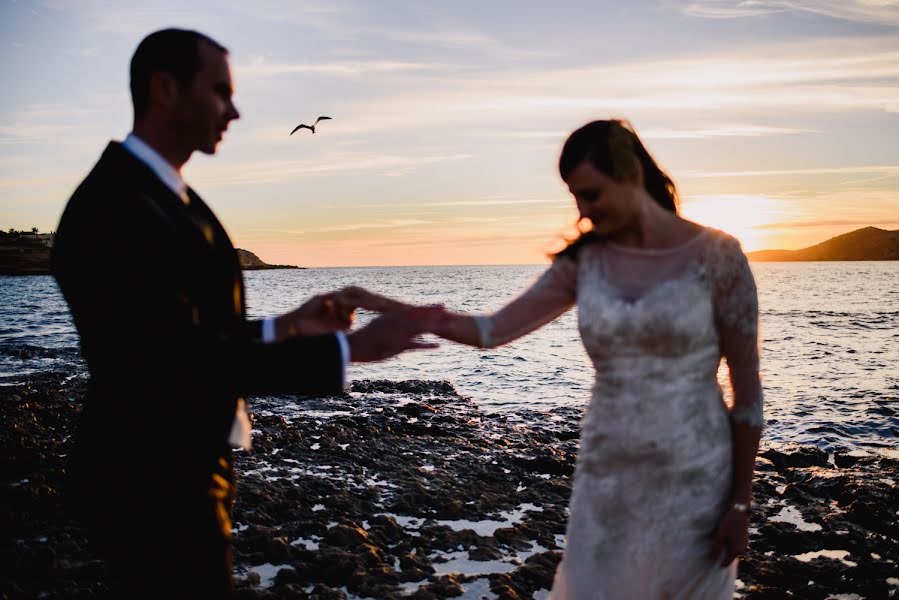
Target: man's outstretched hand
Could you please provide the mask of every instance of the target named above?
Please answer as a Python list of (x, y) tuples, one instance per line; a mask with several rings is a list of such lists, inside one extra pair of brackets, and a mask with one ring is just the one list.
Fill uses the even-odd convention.
[(414, 306), (367, 290), (358, 286), (349, 286), (333, 292), (314, 296), (298, 308), (277, 318), (275, 324), (276, 340), (282, 340), (295, 336), (319, 335), (348, 330), (354, 321), (356, 308), (361, 308), (381, 313), (404, 311), (414, 308)]
[(351, 326), (355, 316), (354, 307), (348, 307), (337, 301), (332, 293), (314, 296), (298, 308), (277, 318), (275, 322), (276, 339), (281, 340), (295, 336), (322, 335), (340, 330), (345, 331)]
[(377, 318), (361, 329), (347, 336), (350, 349), (351, 362), (370, 362), (386, 359), (407, 350), (437, 348), (437, 344), (418, 341), (417, 336), (432, 329), (438, 328), (440, 324), (447, 316), (444, 307), (415, 307), (388, 313)]

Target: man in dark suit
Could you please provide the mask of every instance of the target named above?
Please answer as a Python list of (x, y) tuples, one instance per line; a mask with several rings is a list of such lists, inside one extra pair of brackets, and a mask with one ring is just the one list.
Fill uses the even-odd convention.
[(342, 391), (346, 362), (379, 360), (411, 348), (432, 347), (414, 340), (440, 316), (439, 309), (418, 309), (382, 316), (356, 332), (344, 336), (352, 306), (340, 305), (340, 296), (317, 296), (288, 315), (256, 322), (246, 320), (242, 276), (235, 249), (213, 212), (181, 179), (180, 170), (195, 150), (212, 155), (230, 122), (240, 116), (232, 101), (232, 82), (225, 48), (198, 32), (171, 29), (153, 33), (141, 42), (131, 62), (131, 88), (135, 114), (133, 131), (122, 144), (113, 141), (68, 202), (57, 231), (51, 267), (71, 310), (91, 377), (73, 458), (74, 491), (93, 539), (110, 559), (115, 587), (125, 597), (224, 597), (231, 594), (230, 511), (234, 490), (231, 447), (249, 444), (249, 425), (242, 396), (253, 393), (337, 393)]

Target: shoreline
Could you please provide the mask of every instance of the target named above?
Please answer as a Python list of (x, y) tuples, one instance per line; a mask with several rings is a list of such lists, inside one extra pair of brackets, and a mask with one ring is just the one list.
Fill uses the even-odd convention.
[[(245, 272), (254, 271), (288, 270), (325, 270), (378, 269), (397, 269), (487, 267), (546, 267), (547, 263), (494, 263), (489, 264), (481, 264), (395, 265), (380, 266), (376, 265), (322, 266), (270, 265), (258, 266), (242, 266), (241, 270)], [(797, 264), (820, 263), (876, 263), (880, 264), (898, 262), (899, 258), (856, 258), (788, 259), (748, 258), (750, 264)], [(48, 266), (42, 263), (37, 266), (29, 267), (16, 266), (0, 269), (0, 277), (34, 277), (45, 276), (52, 277)]]
[[(514, 416), (484, 413), (444, 381), (356, 381), (350, 394), (325, 398), (250, 398), (254, 424), (254, 450), (234, 453), (239, 486), (234, 512), (234, 563), (239, 598), (529, 598), (544, 598), (561, 555), (581, 410), (518, 411)], [(825, 598), (838, 594), (877, 599), (899, 593), (896, 558), (899, 554), (899, 530), (894, 513), (899, 505), (899, 460), (886, 456), (825, 452), (813, 447), (762, 444), (754, 487), (758, 509), (752, 517), (750, 548), (739, 569), (738, 597), (751, 598)], [(82, 530), (64, 511), (65, 459), (85, 389), (85, 379), (57, 371), (31, 375), (26, 382), (0, 387), (3, 514), (0, 529), (9, 532), (3, 541), (0, 598), (106, 598), (106, 565), (91, 554)]]

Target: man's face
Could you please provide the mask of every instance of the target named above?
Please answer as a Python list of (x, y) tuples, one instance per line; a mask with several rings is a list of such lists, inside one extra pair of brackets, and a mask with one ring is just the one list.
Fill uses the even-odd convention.
[(200, 41), (198, 51), (203, 65), (189, 86), (182, 91), (180, 99), (175, 111), (175, 123), (181, 139), (190, 151), (198, 150), (206, 154), (214, 154), (218, 143), (232, 120), (239, 118), (239, 114), (232, 100), (233, 88), (230, 70), (225, 54), (207, 42)]

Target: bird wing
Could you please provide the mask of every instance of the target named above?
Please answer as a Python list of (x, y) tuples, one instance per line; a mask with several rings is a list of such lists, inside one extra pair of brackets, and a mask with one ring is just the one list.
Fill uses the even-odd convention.
[(313, 127), (310, 126), (305, 124), (300, 124), (291, 131), (290, 135), (291, 135), (300, 129), (305, 128), (309, 129), (314, 131)]
[(318, 124), (319, 121), (326, 120), (331, 120), (331, 117), (325, 116), (320, 116), (316, 119), (315, 124)]

